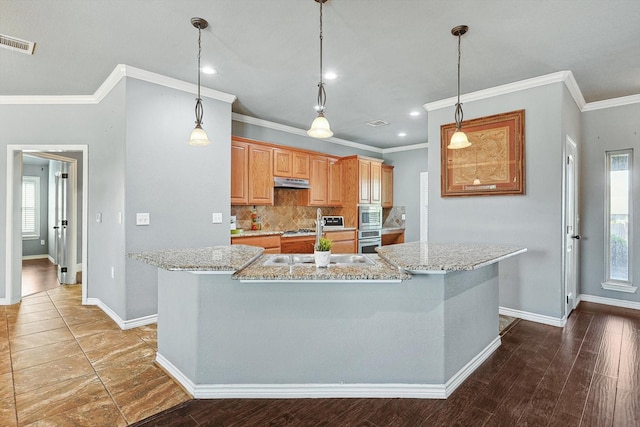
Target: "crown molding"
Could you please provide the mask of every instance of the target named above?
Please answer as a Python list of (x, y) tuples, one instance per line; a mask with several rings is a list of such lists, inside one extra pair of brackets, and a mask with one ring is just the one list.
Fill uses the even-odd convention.
[(591, 111), (609, 108), (627, 105), (633, 104), (640, 103), (640, 94), (636, 94), (638, 95), (633, 95), (615, 98), (612, 99), (593, 102), (588, 103), (582, 111)]
[[(310, 138), (307, 134), (305, 130), (257, 118), (236, 113), (232, 113), (232, 120), (271, 129)], [(381, 154), (383, 153), (383, 149), (334, 137), (323, 139), (323, 140), (341, 145)]]
[(429, 148), (429, 144), (428, 142), (426, 143), (422, 143), (416, 144), (397, 147), (387, 148), (382, 149), (382, 155), (390, 153), (408, 151), (423, 149), (427, 149)]
[[(21, 95), (17, 96), (0, 96), (0, 105), (24, 105), (29, 104), (33, 105), (44, 104), (50, 105), (55, 104), (67, 105), (72, 104), (99, 104), (123, 78), (128, 77), (189, 93), (197, 94), (197, 85), (134, 67), (123, 64), (118, 64), (106, 79), (94, 93), (93, 95), (55, 95), (51, 96), (43, 95), (25, 96)], [(201, 96), (229, 103), (233, 103), (237, 98), (236, 96), (212, 89), (201, 87)]]

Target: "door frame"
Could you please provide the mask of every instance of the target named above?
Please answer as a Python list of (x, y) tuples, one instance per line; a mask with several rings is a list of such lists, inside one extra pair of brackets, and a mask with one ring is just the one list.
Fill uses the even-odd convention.
[[(572, 235), (579, 235), (580, 218), (579, 209), (579, 162), (578, 147), (575, 141), (567, 135), (565, 141), (563, 149), (563, 167), (562, 212), (562, 270), (564, 319), (566, 319), (577, 305), (579, 301), (578, 292), (579, 253), (579, 240), (573, 240), (572, 257), (571, 266), (567, 257), (567, 248), (571, 238), (568, 236), (567, 227), (572, 225)], [(568, 201), (568, 186), (573, 182), (573, 220), (571, 225), (567, 219), (569, 210)], [(568, 164), (569, 156), (573, 156), (573, 177), (568, 177)], [(568, 280), (570, 273), (570, 269), (573, 269), (573, 281)], [(573, 298), (569, 297), (573, 294)]]
[[(22, 253), (16, 249), (22, 248), (22, 241), (20, 229), (18, 212), (20, 207), (16, 205), (20, 200), (20, 195), (22, 172), (22, 153), (36, 154), (55, 160), (70, 162), (76, 159), (64, 158), (64, 152), (69, 151), (82, 152), (83, 179), (82, 194), (82, 216), (81, 220), (82, 238), (82, 304), (87, 304), (88, 274), (88, 189), (88, 145), (84, 144), (76, 145), (7, 145), (6, 213), (5, 284), (5, 299), (8, 304), (15, 304), (22, 299), (21, 292), (14, 296), (14, 290), (21, 290), (21, 267)], [(77, 187), (74, 187), (74, 194), (77, 194)]]

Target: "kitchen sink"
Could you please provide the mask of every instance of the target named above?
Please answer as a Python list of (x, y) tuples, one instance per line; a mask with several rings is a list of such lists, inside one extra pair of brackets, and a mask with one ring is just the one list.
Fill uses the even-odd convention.
[[(270, 256), (262, 265), (269, 266), (305, 265), (313, 265), (315, 261), (313, 254), (280, 254)], [(375, 262), (365, 255), (359, 254), (331, 254), (330, 259), (330, 265), (375, 265)]]

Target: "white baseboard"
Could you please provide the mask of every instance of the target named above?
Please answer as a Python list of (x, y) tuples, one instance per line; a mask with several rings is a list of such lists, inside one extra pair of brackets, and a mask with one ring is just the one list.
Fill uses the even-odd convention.
[(157, 314), (146, 316), (139, 318), (128, 320), (124, 320), (98, 298), (87, 298), (87, 305), (95, 305), (108, 315), (122, 330), (130, 329), (150, 324), (157, 323)]
[(559, 327), (564, 327), (567, 321), (566, 317), (558, 318), (553, 317), (519, 310), (516, 310), (504, 307), (499, 307), (499, 314), (519, 318), (521, 319), (549, 325)]
[(40, 254), (38, 255), (32, 255), (22, 256), (22, 260), (26, 260), (43, 259), (48, 258), (50, 257), (46, 254)]
[(47, 256), (47, 257), (52, 264), (56, 264), (55, 261), (52, 256), (48, 255)]
[(444, 384), (400, 384), (396, 383), (358, 384), (195, 384), (167, 359), (158, 352), (156, 356), (156, 362), (179, 383), (189, 393), (196, 399), (249, 398), (276, 398), (280, 399), (291, 398), (404, 398), (445, 399), (453, 393), (502, 343), (499, 336), (484, 349)]
[(597, 296), (584, 294), (579, 294), (579, 301), (591, 302), (600, 304), (613, 306), (633, 309), (640, 310), (640, 302), (630, 301), (611, 298)]

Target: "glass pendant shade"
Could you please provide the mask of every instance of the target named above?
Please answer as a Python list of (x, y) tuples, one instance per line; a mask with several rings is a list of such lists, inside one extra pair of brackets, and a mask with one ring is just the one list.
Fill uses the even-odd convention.
[(311, 128), (307, 131), (307, 135), (311, 137), (318, 138), (328, 138), (334, 135), (330, 128), (330, 124), (322, 112), (321, 111), (312, 123)]
[(449, 149), (459, 149), (468, 147), (472, 145), (468, 140), (467, 136), (462, 130), (458, 129), (452, 136), (449, 145), (446, 147)]
[(480, 179), (479, 178), (475, 178), (473, 182), (473, 185), (480, 185), (481, 183)]
[(191, 133), (190, 140), (189, 138), (188, 144), (192, 146), (206, 146), (212, 143), (209, 139), (207, 135), (203, 128), (198, 123)]

